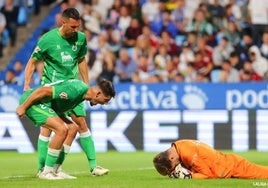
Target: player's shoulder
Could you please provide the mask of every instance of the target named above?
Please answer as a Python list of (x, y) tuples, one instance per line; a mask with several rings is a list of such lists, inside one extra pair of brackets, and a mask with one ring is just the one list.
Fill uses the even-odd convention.
[(86, 37), (84, 32), (80, 31), (78, 31), (78, 37), (81, 39), (85, 39)]
[(43, 34), (40, 38), (41, 39), (45, 39), (53, 37), (55, 37), (56, 33), (58, 32), (58, 28), (54, 28), (50, 30)]

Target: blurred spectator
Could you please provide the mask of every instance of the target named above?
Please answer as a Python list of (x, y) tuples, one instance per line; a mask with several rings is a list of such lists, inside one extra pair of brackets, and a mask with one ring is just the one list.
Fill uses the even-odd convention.
[(119, 78), (119, 82), (132, 82), (132, 75), (137, 69), (137, 63), (129, 56), (128, 51), (127, 49), (123, 48), (121, 48), (119, 52), (119, 58), (116, 63), (116, 67), (115, 70), (116, 74)]
[(266, 0), (249, 0), (249, 3), (248, 8), (250, 17), (252, 33), (252, 37), (254, 42), (257, 46), (260, 46), (261, 41), (261, 37), (264, 31), (266, 25), (267, 27), (268, 23), (268, 5)]
[(207, 39), (206, 35), (199, 35), (197, 39), (197, 46), (195, 50), (195, 65), (196, 70), (201, 71), (204, 75), (209, 76), (211, 71), (213, 68), (213, 62), (212, 58), (213, 50), (208, 44), (207, 46)]
[(138, 0), (129, 0), (126, 2), (126, 6), (129, 7), (130, 14), (132, 18), (136, 18), (141, 24), (143, 22), (142, 17), (142, 9), (140, 3), (140, 1)]
[(224, 10), (223, 6), (219, 3), (219, 0), (212, 0), (212, 3), (209, 3), (208, 6), (208, 12), (209, 12), (212, 23), (216, 28), (218, 31), (222, 26), (222, 20), (224, 16)]
[(108, 14), (109, 9), (113, 6), (113, 0), (91, 0), (91, 3), (93, 11), (98, 13), (98, 19), (102, 25), (105, 22)]
[(167, 62), (171, 60), (171, 56), (167, 53), (167, 50), (165, 46), (164, 45), (160, 45), (158, 50), (154, 57), (153, 63), (154, 61), (154, 66), (155, 72), (156, 72), (160, 75), (164, 75), (165, 73), (166, 66)]
[(178, 68), (181, 73), (185, 73), (187, 69), (187, 64), (194, 61), (194, 54), (189, 43), (187, 41), (182, 44), (182, 50), (179, 56), (180, 60), (180, 62)]
[(150, 27), (148, 25), (144, 25), (142, 28), (142, 33), (139, 37), (139, 38), (141, 37), (148, 38), (150, 44), (152, 48), (156, 48), (154, 49), (158, 48), (159, 44), (159, 39), (157, 35), (151, 31)]
[(230, 53), (230, 57), (229, 58), (230, 63), (232, 66), (233, 67), (238, 70), (241, 70), (243, 67), (243, 63), (240, 58), (240, 55), (235, 51), (234, 51)]
[(128, 10), (127, 6), (123, 5), (120, 8), (120, 14), (118, 20), (118, 24), (117, 22), (118, 28), (122, 31), (122, 35), (124, 35), (126, 30), (129, 26), (132, 18), (131, 17)]
[(98, 78), (98, 80), (100, 80), (104, 78), (110, 80), (112, 83), (114, 80), (115, 72), (116, 58), (112, 51), (108, 51), (108, 49), (105, 53), (102, 63), (102, 70)]
[(198, 50), (199, 51), (195, 51), (194, 54), (195, 60), (194, 58), (193, 66), (195, 70), (200, 72), (204, 75), (209, 77), (210, 73), (213, 68), (213, 64), (212, 61), (211, 61), (206, 57), (204, 55), (202, 51)]
[(191, 62), (187, 64), (187, 71), (184, 79), (186, 83), (189, 83), (196, 82), (197, 72), (196, 68), (195, 67), (195, 62)]
[(104, 32), (107, 37), (107, 42), (111, 48), (112, 51), (117, 54), (120, 49), (122, 45), (121, 38), (122, 40), (122, 36), (120, 30), (115, 27), (115, 26), (111, 24), (107, 24), (104, 26), (104, 30), (101, 31), (103, 34)]
[(159, 19), (160, 9), (160, 2), (159, 4), (158, 0), (147, 0), (142, 6), (142, 15), (144, 23), (149, 25), (152, 21), (157, 21), (155, 20)]
[(167, 82), (174, 81), (175, 78), (177, 73), (178, 73), (178, 68), (177, 70), (179, 58), (178, 56), (173, 56), (171, 60), (169, 61), (167, 61), (165, 68), (166, 74), (165, 72), (165, 76), (163, 80)]
[(171, 36), (168, 31), (164, 30), (165, 31), (162, 31), (160, 38), (160, 44), (161, 44), (165, 45), (167, 49), (169, 54), (172, 55), (176, 54), (180, 52), (180, 50), (175, 41)]
[(16, 72), (12, 69), (8, 69), (6, 72), (5, 77), (4, 84), (17, 84), (17, 79), (15, 73)]
[(253, 68), (252, 63), (249, 61), (245, 61), (243, 65), (243, 69), (240, 70), (240, 81), (243, 82), (262, 81), (262, 77), (255, 72)]
[(268, 27), (267, 30), (266, 29), (262, 36), (262, 43), (260, 47), (260, 49), (262, 56), (266, 58), (267, 60), (268, 58)]
[(10, 39), (10, 44), (12, 47), (15, 46), (17, 38), (17, 34), (18, 20), (19, 8), (18, 6), (14, 4), (13, 0), (5, 0), (5, 4), (4, 5), (1, 9), (1, 12), (5, 15), (6, 21), (6, 28), (8, 31)]
[(197, 45), (197, 32), (195, 31), (189, 31), (191, 32), (187, 32), (186, 35), (186, 42), (189, 44), (190, 48), (194, 49)]
[(161, 81), (159, 75), (156, 75), (154, 71), (154, 69), (150, 62), (148, 60), (148, 56), (146, 55), (140, 55), (137, 62), (138, 66), (137, 70), (132, 74), (132, 81), (135, 83), (156, 83), (160, 81)]
[(159, 36), (163, 30), (165, 30), (169, 32), (172, 38), (176, 38), (177, 34), (178, 34), (178, 30), (176, 26), (172, 21), (170, 17), (170, 13), (167, 11), (163, 11), (161, 14), (160, 19), (158, 20), (153, 20), (150, 25), (152, 31), (158, 35)]
[(91, 5), (87, 4), (85, 6), (84, 4), (84, 9), (82, 14), (81, 15), (84, 23), (84, 27), (88, 30), (96, 34), (100, 33), (101, 28), (101, 24), (100, 22), (101, 18), (100, 14), (93, 9)]
[(171, 79), (170, 81), (181, 83), (184, 82), (184, 75), (179, 72), (177, 72), (173, 77), (172, 81)]
[(5, 44), (4, 40), (5, 40), (4, 32), (6, 25), (6, 19), (4, 15), (0, 12), (0, 59), (3, 55), (3, 51)]
[(137, 18), (132, 18), (130, 24), (126, 29), (124, 37), (124, 46), (127, 47), (134, 47), (136, 44), (137, 39), (140, 34), (141, 36), (142, 30), (142, 28)]
[(247, 55), (249, 55), (248, 51), (251, 46), (253, 45), (253, 41), (251, 35), (251, 33), (247, 30), (245, 30), (242, 36), (242, 40), (240, 42), (235, 48), (235, 50), (240, 56), (241, 61), (245, 61), (249, 60), (249, 56)]
[(239, 30), (238, 30), (236, 25), (235, 22), (231, 21), (229, 21), (227, 22), (227, 26), (226, 31), (225, 29), (222, 35), (226, 37), (233, 46), (237, 46), (241, 40), (240, 34)]
[(262, 77), (264, 76), (264, 74), (268, 69), (268, 63), (267, 58), (266, 60), (263, 56), (262, 58), (259, 48), (255, 45), (253, 46), (251, 46), (249, 50), (249, 58), (252, 63), (252, 66), (255, 72)]
[(241, 24), (241, 19), (242, 17), (240, 5), (236, 3), (236, 0), (229, 0), (229, 4), (231, 7), (232, 13), (237, 21), (239, 25), (240, 29), (242, 25)]
[(115, 28), (117, 25), (117, 24), (120, 14), (120, 8), (123, 4), (121, 0), (114, 0), (112, 7), (111, 6), (108, 10), (106, 24), (110, 24), (114, 26)]
[(194, 31), (199, 32), (197, 33), (203, 34), (205, 33), (211, 36), (213, 33), (213, 27), (210, 23), (206, 21), (205, 14), (203, 10), (199, 8), (200, 9), (195, 10), (193, 19), (190, 21), (186, 29), (187, 32)]
[(137, 62), (139, 57), (139, 56), (144, 55), (148, 57), (148, 61), (152, 64), (154, 55), (156, 53), (156, 49), (151, 46), (150, 43), (149, 39), (145, 37), (138, 37), (136, 44), (132, 51), (132, 56), (133, 60)]
[(16, 77), (17, 77), (22, 73), (24, 68), (23, 63), (19, 60), (15, 61), (15, 62), (13, 66), (13, 69)]
[(213, 51), (212, 58), (214, 66), (214, 69), (221, 68), (221, 65), (223, 61), (228, 59), (230, 55), (231, 52), (234, 51), (234, 47), (231, 45), (226, 37), (222, 37), (221, 41), (220, 41), (219, 45), (216, 46)]
[(227, 4), (224, 8), (225, 13), (224, 16), (222, 23), (222, 27), (223, 25), (222, 29), (225, 30), (229, 29), (228, 28), (228, 23), (231, 22), (235, 23), (236, 27), (240, 32), (241, 30), (242, 29), (239, 21), (235, 15), (234, 15), (233, 11), (232, 6), (231, 4)]
[(171, 15), (171, 19), (175, 25), (177, 29), (179, 32), (180, 33), (185, 33), (185, 29), (187, 25), (189, 20), (186, 19), (185, 14), (185, 0), (176, 0), (176, 7), (173, 11), (172, 9)]
[(225, 60), (223, 61), (221, 66), (223, 71), (225, 72), (223, 73), (227, 75), (226, 76), (224, 80), (224, 81), (229, 83), (234, 82), (239, 82), (240, 80), (239, 73), (237, 69), (233, 68), (229, 60)]

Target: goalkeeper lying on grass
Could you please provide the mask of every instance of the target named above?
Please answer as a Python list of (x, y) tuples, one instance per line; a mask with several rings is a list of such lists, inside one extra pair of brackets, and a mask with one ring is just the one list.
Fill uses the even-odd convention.
[(264, 179), (268, 178), (268, 166), (263, 166), (252, 163), (241, 157), (237, 155), (233, 154), (225, 154), (212, 148), (206, 144), (196, 140), (179, 140), (173, 143), (170, 148), (165, 151), (160, 153), (154, 157), (153, 162), (156, 169), (161, 175), (165, 176), (167, 175), (172, 178), (188, 179), (191, 178), (195, 179), (218, 178), (241, 178), (248, 179), (252, 178), (260, 179)]

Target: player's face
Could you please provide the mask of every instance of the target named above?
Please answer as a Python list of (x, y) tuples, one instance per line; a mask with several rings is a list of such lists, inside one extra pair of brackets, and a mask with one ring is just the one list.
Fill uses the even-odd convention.
[(79, 30), (80, 28), (81, 22), (80, 20), (76, 20), (71, 18), (69, 19), (63, 19), (62, 24), (63, 22), (64, 33), (65, 37), (69, 38), (70, 37), (74, 36)]
[(108, 104), (109, 100), (110, 102), (111, 97), (109, 96), (110, 97), (105, 96), (100, 92), (95, 96), (97, 97), (93, 98), (89, 101), (91, 106), (93, 106), (99, 104), (103, 105)]

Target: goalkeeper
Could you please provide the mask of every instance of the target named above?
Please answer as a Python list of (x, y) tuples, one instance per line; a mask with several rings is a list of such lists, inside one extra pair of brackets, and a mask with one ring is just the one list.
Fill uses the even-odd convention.
[(90, 87), (82, 81), (75, 79), (69, 79), (71, 80), (58, 81), (49, 85), (28, 90), (21, 95), (20, 104), (16, 111), (18, 116), (22, 118), (25, 114), (33, 121), (35, 125), (45, 127), (56, 133), (50, 141), (46, 158), (44, 170), (39, 174), (39, 178), (51, 180), (58, 179), (75, 179), (76, 177), (68, 175), (64, 172), (64, 177), (59, 170), (58, 172), (58, 167), (61, 166), (66, 156), (77, 133), (78, 129), (77, 125), (64, 115), (85, 100), (89, 101), (91, 105), (101, 104), (102, 105), (107, 104), (115, 94), (114, 88), (111, 82), (105, 79), (99, 82), (96, 86)]
[(235, 154), (225, 154), (212, 148), (206, 144), (196, 140), (184, 139), (173, 142), (170, 148), (165, 151), (160, 153), (154, 157), (153, 162), (156, 169), (161, 175), (176, 178), (191, 178), (196, 179), (219, 178), (235, 178), (254, 179), (252, 178), (261, 179), (268, 179), (268, 166), (263, 166), (249, 162), (249, 161)]

